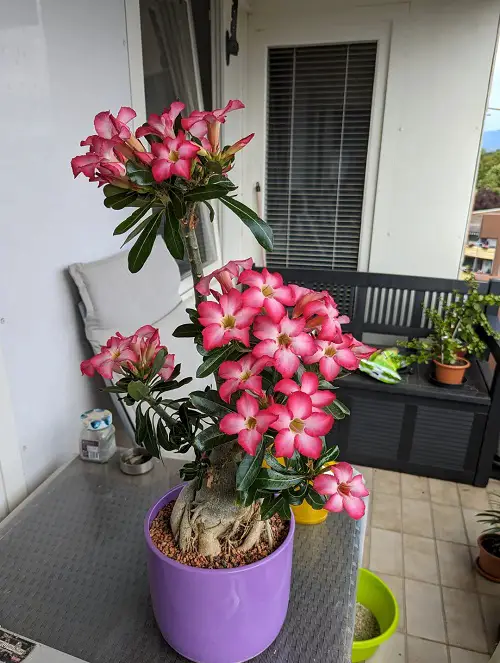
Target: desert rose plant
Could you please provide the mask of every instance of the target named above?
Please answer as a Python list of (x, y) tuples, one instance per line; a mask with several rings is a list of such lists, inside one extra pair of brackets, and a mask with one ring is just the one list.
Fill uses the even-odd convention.
[[(191, 377), (179, 378), (181, 368), (160, 340), (158, 330), (148, 325), (126, 338), (117, 332), (94, 358), (82, 362), (81, 371), (90, 377), (96, 372), (115, 383), (108, 389), (136, 408), (136, 442), (158, 457), (163, 449), (183, 453), (194, 449), (195, 460), (184, 465), (180, 475), (187, 481), (171, 513), (171, 528), (181, 549), (212, 557), (231, 546), (247, 552), (265, 537), (272, 546), (272, 531), (267, 522), (276, 512), (284, 519), (290, 518), (290, 507), (306, 501), (314, 508), (347, 513), (356, 520), (364, 515), (364, 497), (368, 494), (363, 477), (344, 461), (331, 465), (338, 457), (338, 447), (328, 447), (324, 440), (337, 420), (349, 413), (336, 397), (333, 380), (353, 370), (374, 351), (342, 330), (349, 319), (341, 315), (331, 294), (284, 283), (281, 274), (253, 269), (253, 259), (233, 261), (204, 276), (195, 233), (198, 217), (197, 204), (206, 204), (213, 218), (211, 200), (218, 199), (241, 218), (265, 249), (272, 250), (272, 230), (253, 211), (228, 194), (236, 188), (227, 177), (237, 152), (253, 137), (249, 136), (228, 147), (220, 147), (220, 127), (229, 111), (244, 107), (240, 101), (230, 101), (224, 109), (208, 112), (196, 111), (186, 118), (179, 118), (184, 105), (176, 101), (160, 116), (154, 115), (133, 135), (127, 124), (136, 115), (132, 109), (122, 108), (116, 117), (105, 111), (95, 117), (96, 134), (81, 142), (90, 148), (87, 154), (72, 159), (73, 174), (82, 174), (104, 186), (105, 205), (119, 210), (129, 206), (138, 208), (116, 228), (115, 235), (131, 231), (126, 241), (136, 240), (128, 255), (131, 272), (142, 268), (160, 231), (174, 258), (188, 256), (195, 285), (197, 309), (187, 309), (190, 321), (174, 330), (174, 337), (192, 337), (201, 359), (196, 377), (214, 376), (214, 386), (179, 399), (171, 396), (175, 389), (190, 382)], [(140, 139), (148, 140), (149, 151)]]

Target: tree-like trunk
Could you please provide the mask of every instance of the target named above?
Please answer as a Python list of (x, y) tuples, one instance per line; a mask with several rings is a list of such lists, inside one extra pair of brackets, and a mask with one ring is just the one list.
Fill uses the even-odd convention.
[[(196, 481), (192, 481), (184, 487), (176, 501), (170, 519), (171, 528), (180, 548), (185, 552), (190, 551), (206, 556), (213, 556), (234, 548), (247, 552), (260, 541), (264, 535), (272, 545), (272, 532), (268, 524), (260, 520), (260, 504), (243, 507), (237, 504), (236, 483), (236, 471), (244, 453), (239, 445), (231, 442), (214, 449), (210, 456), (210, 465), (200, 489), (196, 491)], [(203, 276), (203, 268), (195, 229), (198, 221), (196, 203), (188, 208), (186, 218), (180, 223), (193, 280), (195, 286)], [(196, 306), (204, 299), (195, 289)]]

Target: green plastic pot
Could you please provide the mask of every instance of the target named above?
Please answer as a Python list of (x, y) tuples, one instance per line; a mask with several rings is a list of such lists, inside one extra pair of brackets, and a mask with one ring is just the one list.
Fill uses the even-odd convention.
[(352, 657), (352, 663), (358, 663), (370, 659), (376, 652), (379, 646), (393, 635), (397, 628), (399, 617), (399, 611), (397, 601), (388, 586), (375, 574), (361, 567), (359, 571), (356, 600), (370, 610), (376, 617), (381, 629), (381, 634), (375, 638), (367, 640), (353, 642)]

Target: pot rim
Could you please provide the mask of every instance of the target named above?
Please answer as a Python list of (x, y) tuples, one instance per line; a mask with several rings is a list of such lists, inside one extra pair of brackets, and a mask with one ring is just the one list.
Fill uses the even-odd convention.
[(487, 555), (498, 561), (500, 564), (500, 556), (495, 555), (491, 553), (484, 547), (483, 542), (484, 540), (490, 536), (495, 536), (495, 534), (486, 532), (483, 532), (477, 539), (477, 543), (479, 548)]
[(471, 364), (467, 359), (460, 357), (458, 357), (459, 361), (464, 363), (457, 365), (448, 364), (444, 364), (435, 359), (431, 360), (438, 365), (447, 369), (453, 370), (457, 370), (468, 369), (471, 365)]
[[(148, 511), (144, 521), (144, 534), (148, 549), (154, 553), (161, 561), (186, 572), (202, 574), (212, 574), (215, 572), (222, 574), (235, 574), (242, 573), (249, 570), (272, 562), (284, 550), (293, 544), (293, 539), (295, 528), (295, 520), (292, 512), (289, 524), (289, 530), (285, 539), (278, 548), (269, 555), (253, 563), (230, 569), (210, 569), (194, 567), (177, 561), (169, 557), (160, 551), (154, 544), (151, 539), (150, 532), (150, 525), (152, 520), (158, 513), (160, 509), (174, 499), (186, 483), (181, 483), (167, 491)], [(172, 499), (168, 500), (164, 499), (172, 495)]]

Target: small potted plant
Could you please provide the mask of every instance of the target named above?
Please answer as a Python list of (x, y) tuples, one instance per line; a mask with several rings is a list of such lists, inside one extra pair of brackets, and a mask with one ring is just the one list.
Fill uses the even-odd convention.
[(442, 296), (439, 308), (425, 310), (425, 314), (432, 324), (432, 330), (429, 336), (423, 339), (412, 339), (398, 344), (412, 352), (406, 357), (407, 363), (427, 363), (432, 360), (434, 367), (434, 379), (441, 384), (458, 385), (463, 384), (465, 372), (471, 366), (467, 356), (482, 356), (487, 347), (476, 332), (479, 326), (488, 334), (500, 340), (500, 334), (492, 329), (485, 312), (486, 306), (500, 306), (500, 295), (486, 294), (479, 293), (477, 281), (472, 273), (467, 273), (464, 278), (468, 287), (467, 294), (454, 293), (453, 301), (449, 304)]
[(163, 450), (194, 451), (195, 460), (186, 464), (180, 475), (187, 482), (167, 492), (149, 511), (144, 525), (152, 600), (156, 619), (166, 640), (182, 655), (199, 663), (239, 663), (260, 654), (275, 639), (286, 616), (290, 586), (294, 525), (291, 508), (306, 501), (311, 507), (361, 518), (366, 508), (362, 498), (369, 495), (362, 477), (346, 463), (337, 463), (332, 473), (328, 464), (338, 457), (338, 448), (327, 448), (324, 437), (346, 410), (337, 400), (332, 381), (342, 374), (358, 368), (361, 360), (374, 352), (341, 329), (349, 319), (340, 315), (331, 294), (283, 283), (281, 274), (252, 270), (253, 260), (234, 260), (204, 277), (196, 236), (200, 204), (205, 205), (212, 219), (214, 198), (238, 215), (265, 249), (272, 250), (272, 229), (251, 210), (234, 197), (235, 185), (227, 178), (236, 154), (253, 136), (249, 136), (228, 147), (220, 147), (220, 127), (229, 112), (244, 107), (240, 101), (231, 101), (222, 109), (179, 117), (185, 105), (176, 101), (161, 116), (153, 115), (133, 135), (127, 124), (136, 115), (132, 109), (122, 108), (116, 117), (105, 111), (95, 117), (96, 134), (81, 142), (90, 150), (71, 161), (75, 176), (80, 173), (104, 185), (105, 205), (113, 209), (136, 208), (115, 230), (115, 234), (129, 233), (126, 242), (135, 240), (129, 253), (129, 269), (135, 273), (145, 264), (159, 232), (175, 259), (188, 255), (196, 293), (196, 308), (186, 310), (190, 320), (173, 332), (176, 337), (191, 337), (201, 358), (197, 377), (214, 376), (215, 388), (192, 392), (188, 398), (175, 398), (175, 389), (191, 379), (190, 375), (179, 381), (180, 366), (160, 341), (158, 330), (146, 324), (127, 338), (117, 332), (95, 357), (82, 363), (82, 373), (117, 379), (111, 390), (136, 410), (136, 442), (158, 458)]
[[(479, 548), (479, 556), (476, 563), (477, 570), (486, 578), (495, 582), (500, 582), (500, 499), (493, 509), (479, 513), (477, 517), (479, 522), (487, 524), (488, 528), (481, 534), (477, 541)], [(500, 496), (494, 496), (498, 499)]]

